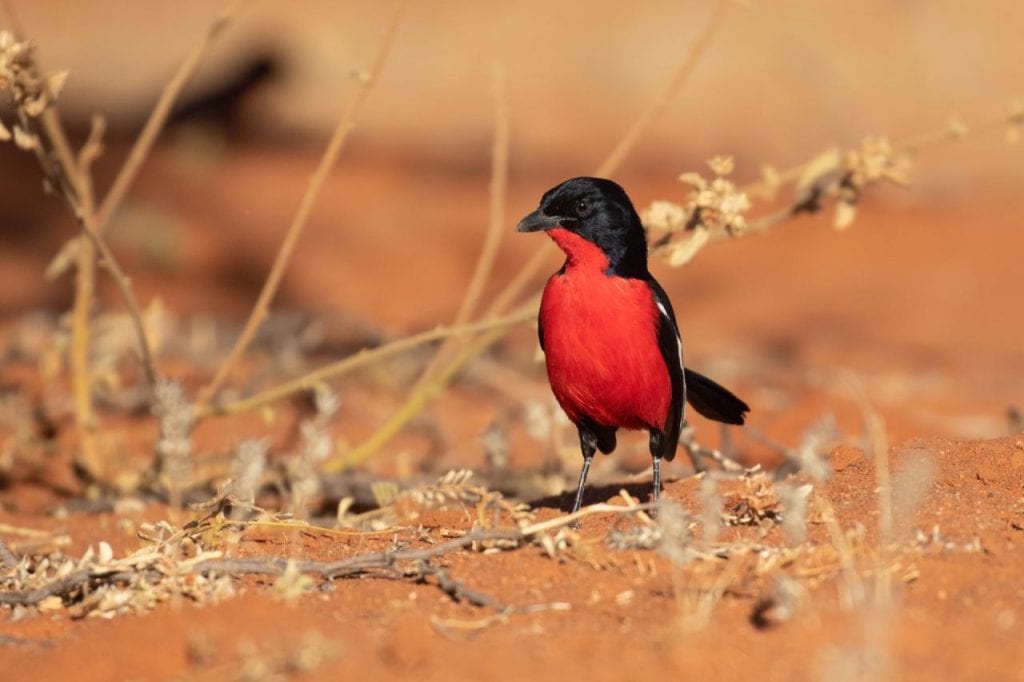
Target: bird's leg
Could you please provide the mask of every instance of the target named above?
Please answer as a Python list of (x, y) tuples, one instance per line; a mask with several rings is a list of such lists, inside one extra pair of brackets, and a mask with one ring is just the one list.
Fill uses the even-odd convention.
[(577, 512), (581, 508), (585, 484), (593, 457), (593, 453), (584, 454), (584, 460), (579, 479), (572, 512), (573, 513)]
[[(572, 513), (578, 512), (581, 507), (586, 480), (588, 475), (590, 466), (596, 450), (596, 436), (588, 430), (581, 428), (579, 429), (580, 437), (581, 449), (583, 457), (583, 465), (581, 470), (574, 502)], [(572, 522), (571, 527), (578, 528), (579, 524), (578, 520)]]
[(657, 518), (657, 507), (659, 499), (661, 487), (661, 464), (662, 458), (659, 456), (653, 456), (652, 471), (653, 483), (651, 499), (653, 507), (649, 515), (653, 518)]

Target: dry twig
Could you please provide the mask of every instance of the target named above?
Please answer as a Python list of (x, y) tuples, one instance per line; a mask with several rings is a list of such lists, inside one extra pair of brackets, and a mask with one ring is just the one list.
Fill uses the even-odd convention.
[[(492, 90), (494, 102), (495, 130), (492, 148), (489, 219), (483, 246), (468, 287), (455, 317), (454, 324), (461, 325), (471, 318), (477, 306), (484, 287), (491, 273), (503, 232), (507, 191), (509, 146), (509, 125), (503, 73), (499, 66), (494, 65)], [(411, 390), (416, 393), (433, 376), (438, 366), (449, 359), (449, 353), (459, 341), (450, 337), (444, 341)]]
[(210, 382), (199, 391), (196, 403), (197, 412), (203, 412), (251, 342), (257, 330), (269, 313), (269, 306), (275, 295), (286, 270), (297, 242), (306, 224), (330, 171), (335, 164), (344, 144), (355, 125), (355, 119), (378, 77), (389, 54), (404, 6), (404, 0), (396, 0), (389, 20), (378, 44), (370, 69), (359, 75), (358, 84), (335, 129), (301, 200), (266, 280), (241, 334)]
[(452, 326), (441, 326), (373, 348), (365, 349), (292, 380), (244, 399), (221, 405), (208, 405), (196, 411), (196, 419), (212, 416), (235, 414), (251, 410), (300, 391), (307, 390), (319, 383), (402, 353), (425, 344), (448, 337), (515, 326), (533, 318), (533, 310), (521, 309), (506, 316), (469, 324)]

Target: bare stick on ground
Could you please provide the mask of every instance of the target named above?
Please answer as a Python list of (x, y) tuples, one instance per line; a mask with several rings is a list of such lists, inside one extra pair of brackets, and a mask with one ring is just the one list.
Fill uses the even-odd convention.
[[(493, 598), (468, 589), (442, 569), (429, 565), (429, 560), (481, 543), (511, 543), (515, 546), (542, 533), (564, 527), (581, 518), (595, 514), (632, 514), (652, 509), (650, 504), (624, 506), (605, 504), (597, 504), (582, 509), (575, 513), (516, 528), (498, 528), (486, 530), (472, 530), (459, 537), (420, 549), (400, 549), (362, 554), (335, 561), (324, 562), (272, 557), (255, 557), (240, 559), (210, 559), (185, 562), (179, 568), (190, 573), (208, 573), (264, 575), (279, 576), (290, 570), (305, 574), (313, 574), (329, 580), (367, 575), (418, 579), (434, 578), (440, 588), (455, 599), (464, 599), (470, 603), (502, 610), (506, 607)], [(88, 585), (104, 583), (109, 584), (129, 581), (133, 576), (142, 574), (158, 581), (162, 572), (152, 567), (141, 567), (131, 571), (95, 567), (79, 569), (68, 575), (36, 588), (0, 592), (0, 605), (34, 605), (51, 596), (70, 597)], [(401, 569), (401, 563), (415, 563), (412, 569)]]

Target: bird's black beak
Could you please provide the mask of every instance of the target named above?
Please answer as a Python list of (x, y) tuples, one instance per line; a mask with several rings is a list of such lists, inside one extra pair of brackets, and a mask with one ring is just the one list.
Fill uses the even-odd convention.
[(530, 232), (547, 230), (559, 226), (561, 218), (557, 217), (551, 217), (543, 215), (539, 209), (524, 217), (516, 226), (516, 232)]

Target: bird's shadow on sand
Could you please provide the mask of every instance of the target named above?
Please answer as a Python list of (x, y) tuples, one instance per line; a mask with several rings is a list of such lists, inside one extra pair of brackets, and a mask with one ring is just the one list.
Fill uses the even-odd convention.
[[(618, 494), (620, 490), (624, 490), (642, 503), (649, 501), (652, 489), (651, 482), (640, 481), (628, 483), (608, 483), (600, 485), (587, 485), (584, 492), (583, 501), (583, 506), (605, 502)], [(571, 512), (575, 494), (575, 489), (570, 489), (560, 494), (543, 497), (527, 501), (530, 507), (555, 509), (563, 513)]]

